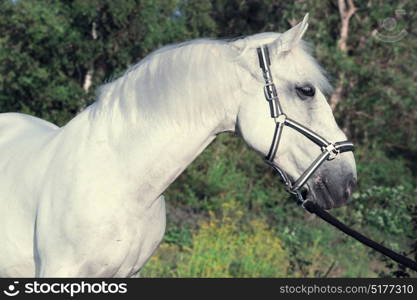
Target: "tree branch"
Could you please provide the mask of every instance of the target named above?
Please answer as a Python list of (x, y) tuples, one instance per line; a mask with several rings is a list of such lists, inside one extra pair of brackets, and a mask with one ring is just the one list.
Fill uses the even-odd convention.
[(347, 46), (347, 42), (349, 31), (349, 22), (351, 18), (355, 13), (357, 11), (357, 7), (354, 5), (353, 0), (347, 0), (347, 4), (345, 0), (338, 0), (339, 13), (342, 21), (341, 26), (340, 37), (338, 41), (338, 48), (343, 52), (347, 52), (348, 47)]
[[(353, 0), (338, 0), (338, 4), (339, 12), (341, 19), (341, 25), (340, 36), (337, 43), (337, 49), (346, 54), (348, 49), (347, 42), (349, 34), (349, 22), (351, 18), (357, 10), (357, 8), (353, 2)], [(345, 74), (342, 72), (340, 75), (338, 86), (335, 88), (334, 92), (330, 98), (330, 106), (332, 107), (333, 111), (341, 100), (344, 91), (343, 82), (345, 78)]]
[[(84, 79), (83, 88), (86, 93), (88, 93), (89, 90), (92, 85), (93, 81), (94, 69), (94, 64), (92, 63), (89, 70), (87, 72)], [(91, 36), (93, 40), (97, 40), (97, 36), (96, 23), (94, 22), (93, 21), (92, 26)]]

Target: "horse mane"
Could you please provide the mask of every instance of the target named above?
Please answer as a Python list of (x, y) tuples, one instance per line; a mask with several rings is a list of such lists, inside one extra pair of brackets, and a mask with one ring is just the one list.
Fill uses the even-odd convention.
[[(138, 107), (141, 117), (147, 119), (155, 117), (159, 119), (163, 118), (164, 113), (177, 115), (177, 119), (188, 119), (198, 117), (202, 122), (209, 117), (210, 113), (225, 113), (226, 105), (219, 106), (217, 100), (230, 90), (231, 74), (233, 70), (232, 60), (236, 53), (230, 47), (226, 47), (227, 41), (208, 39), (200, 39), (187, 42), (165, 46), (153, 52), (136, 64), (127, 69), (122, 76), (99, 87), (97, 93), (96, 110), (104, 110), (111, 111), (116, 105), (125, 117), (131, 115), (134, 107)], [(215, 84), (222, 81), (221, 85)]]
[[(99, 87), (97, 94), (96, 110), (112, 112), (116, 106), (124, 118), (128, 117), (137, 118), (134, 114), (136, 106), (142, 119), (157, 118), (164, 121), (164, 115), (166, 120), (196, 120), (203, 122), (210, 119), (213, 114), (226, 114), (229, 107), (226, 102), (219, 106), (219, 101), (232, 87), (234, 76), (238, 82), (239, 71), (236, 66), (238, 62), (245, 59), (245, 54), (251, 49), (256, 54), (255, 48), (263, 44), (270, 43), (281, 35), (278, 33), (261, 33), (234, 40), (201, 39), (165, 46), (153, 52), (136, 64), (127, 69), (122, 76), (113, 81)], [(304, 80), (310, 82), (325, 92), (329, 92), (331, 87), (323, 70), (311, 54), (311, 45), (303, 41), (294, 49), (277, 59), (272, 57), (272, 69), (287, 74), (287, 70), (279, 70), (290, 66), (299, 69), (294, 80), (300, 80), (300, 73)], [(250, 71), (260, 75), (259, 68), (257, 64)], [(230, 46), (234, 44), (240, 45), (240, 52)]]

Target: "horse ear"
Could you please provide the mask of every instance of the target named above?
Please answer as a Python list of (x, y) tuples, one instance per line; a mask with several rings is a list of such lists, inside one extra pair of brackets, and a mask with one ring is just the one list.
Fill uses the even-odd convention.
[(247, 40), (245, 38), (241, 38), (237, 40), (229, 43), (229, 45), (233, 51), (242, 55), (242, 50), (248, 48), (246, 47), (247, 43)]
[(270, 48), (272, 49), (274, 53), (285, 52), (289, 51), (300, 42), (308, 27), (308, 20), (309, 14), (307, 13), (304, 18), (302, 22), (293, 27), (281, 35), (280, 37), (270, 44)]

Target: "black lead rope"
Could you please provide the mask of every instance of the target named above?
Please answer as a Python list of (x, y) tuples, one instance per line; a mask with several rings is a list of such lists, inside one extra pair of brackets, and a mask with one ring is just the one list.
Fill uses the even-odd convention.
[(370, 239), (358, 232), (349, 227), (311, 201), (305, 201), (302, 206), (309, 212), (315, 214), (322, 219), (333, 226), (342, 231), (346, 234), (352, 237), (363, 244), (373, 249), (399, 263), (417, 272), (417, 262), (397, 253), (390, 249), (385, 247), (378, 243)]
[[(304, 199), (301, 190), (304, 185), (317, 169), (327, 160), (332, 160), (341, 153), (355, 150), (353, 144), (348, 141), (343, 141), (332, 143), (316, 133), (297, 122), (287, 117), (284, 113), (279, 102), (278, 93), (272, 77), (271, 71), (269, 67), (271, 63), (268, 48), (265, 44), (264, 46), (257, 48), (259, 61), (259, 65), (262, 70), (265, 82), (264, 91), (265, 97), (269, 104), (270, 108), (270, 113), (276, 124), (271, 145), (265, 160), (267, 163), (277, 171), (288, 192), (296, 196), (297, 202), (309, 212), (315, 214), (328, 223), (367, 246), (377, 251), (399, 263), (417, 272), (417, 264), (416, 262), (385, 247), (354, 230), (344, 224), (314, 203)], [(286, 172), (277, 166), (274, 161), (284, 127), (291, 128), (303, 135), (314, 143), (320, 148), (322, 152), (294, 183), (292, 182)]]

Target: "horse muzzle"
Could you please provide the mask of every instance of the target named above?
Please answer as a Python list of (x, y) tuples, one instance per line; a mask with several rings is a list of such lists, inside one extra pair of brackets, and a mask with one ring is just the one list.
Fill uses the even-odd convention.
[(316, 174), (314, 174), (307, 184), (307, 200), (310, 200), (317, 204), (324, 209), (328, 210), (328, 209), (340, 207), (346, 204), (351, 197), (357, 184), (357, 180), (356, 175), (352, 172), (347, 173), (333, 172), (324, 167), (323, 170), (318, 170)]

